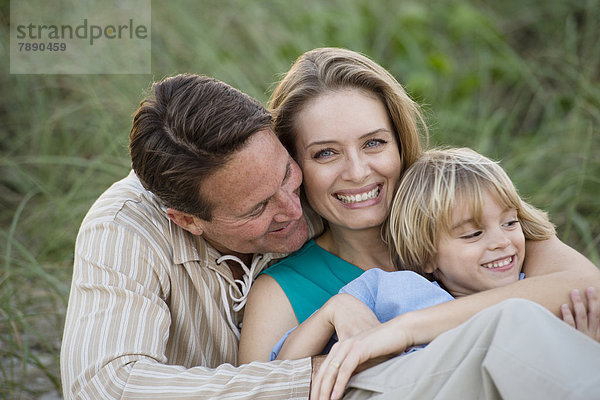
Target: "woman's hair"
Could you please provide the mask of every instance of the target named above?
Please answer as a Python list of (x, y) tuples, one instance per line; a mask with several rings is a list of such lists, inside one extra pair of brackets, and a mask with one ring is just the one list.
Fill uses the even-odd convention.
[(416, 160), (422, 151), (421, 139), (427, 140), (427, 128), (417, 103), (412, 100), (394, 77), (385, 69), (367, 57), (356, 52), (339, 48), (319, 48), (307, 52), (300, 56), (274, 90), (270, 98), (268, 105), (273, 116), (274, 130), (292, 157), (296, 158), (295, 139), (296, 120), (299, 113), (310, 103), (320, 96), (330, 92), (351, 89), (357, 89), (376, 95), (385, 105), (397, 138), (402, 164), (402, 172)]
[(470, 207), (475, 225), (481, 224), (484, 191), (486, 191), (502, 206), (517, 210), (517, 215), (526, 240), (545, 240), (555, 234), (555, 229), (545, 213), (522, 200), (510, 178), (497, 162), (491, 160), (468, 148), (457, 149), (433, 149), (425, 152), (406, 172), (395, 195), (390, 213), (388, 234), (391, 238), (391, 246), (392, 258), (397, 262), (400, 269), (409, 269), (426, 276), (425, 266), (434, 260), (441, 234), (450, 234), (453, 214), (457, 205)]

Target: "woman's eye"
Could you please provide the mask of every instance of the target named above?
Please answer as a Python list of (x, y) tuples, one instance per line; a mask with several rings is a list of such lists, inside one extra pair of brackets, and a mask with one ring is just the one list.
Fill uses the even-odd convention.
[(330, 149), (325, 149), (317, 152), (313, 157), (315, 159), (320, 159), (329, 157), (333, 155), (334, 154), (332, 150)]
[(371, 139), (366, 142), (365, 145), (366, 148), (371, 148), (379, 146), (384, 144), (387, 143), (385, 140), (379, 139)]

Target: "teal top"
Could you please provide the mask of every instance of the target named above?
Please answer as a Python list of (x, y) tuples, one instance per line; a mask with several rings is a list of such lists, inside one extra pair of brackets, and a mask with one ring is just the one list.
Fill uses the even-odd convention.
[(274, 278), (281, 287), (290, 301), (290, 302), (300, 324), (319, 308), (330, 298), (339, 292), (342, 287), (361, 275), (364, 271), (358, 267), (345, 261), (322, 248), (314, 240), (310, 240), (300, 249), (263, 272)]

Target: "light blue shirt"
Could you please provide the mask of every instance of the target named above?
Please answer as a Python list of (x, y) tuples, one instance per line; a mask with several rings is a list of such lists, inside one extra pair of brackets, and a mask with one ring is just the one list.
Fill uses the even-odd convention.
[(412, 271), (400, 271), (386, 272), (376, 267), (365, 272), (359, 277), (342, 288), (339, 293), (347, 293), (362, 301), (370, 308), (381, 323), (386, 322), (395, 317), (410, 311), (417, 310), (455, 299), (448, 292), (441, 288), (437, 282), (432, 282), (420, 275)]
[[(401, 271), (387, 272), (377, 268), (368, 270), (358, 277), (340, 289), (339, 293), (348, 293), (365, 303), (374, 313), (380, 322), (385, 322), (405, 312), (416, 310), (451, 300), (454, 298), (439, 286), (436, 282), (432, 282), (412, 271)], [(284, 335), (273, 348), (270, 359), (274, 360), (293, 328)]]
[[(359, 299), (369, 307), (381, 323), (386, 322), (393, 318), (410, 311), (414, 311), (455, 299), (447, 291), (441, 288), (437, 282), (433, 282), (412, 271), (397, 271), (389, 272), (374, 268), (366, 271), (359, 277), (341, 288), (339, 293), (347, 293)], [(294, 327), (283, 336), (272, 349), (270, 360), (275, 360), (289, 334), (296, 328)], [(526, 276), (521, 273), (518, 279), (522, 279)], [(408, 352), (425, 346), (411, 348)]]

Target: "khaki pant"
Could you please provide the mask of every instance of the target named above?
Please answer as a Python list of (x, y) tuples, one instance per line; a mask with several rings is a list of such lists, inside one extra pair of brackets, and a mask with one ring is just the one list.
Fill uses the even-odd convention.
[(477, 399), (525, 399), (530, 400), (545, 399), (600, 399), (600, 344), (570, 327), (539, 305), (525, 300), (511, 299), (482, 311), (460, 326), (441, 335), (424, 349), (407, 355), (397, 357), (356, 375), (350, 380), (344, 399), (400, 399), (404, 400), (445, 399), (456, 400)]

